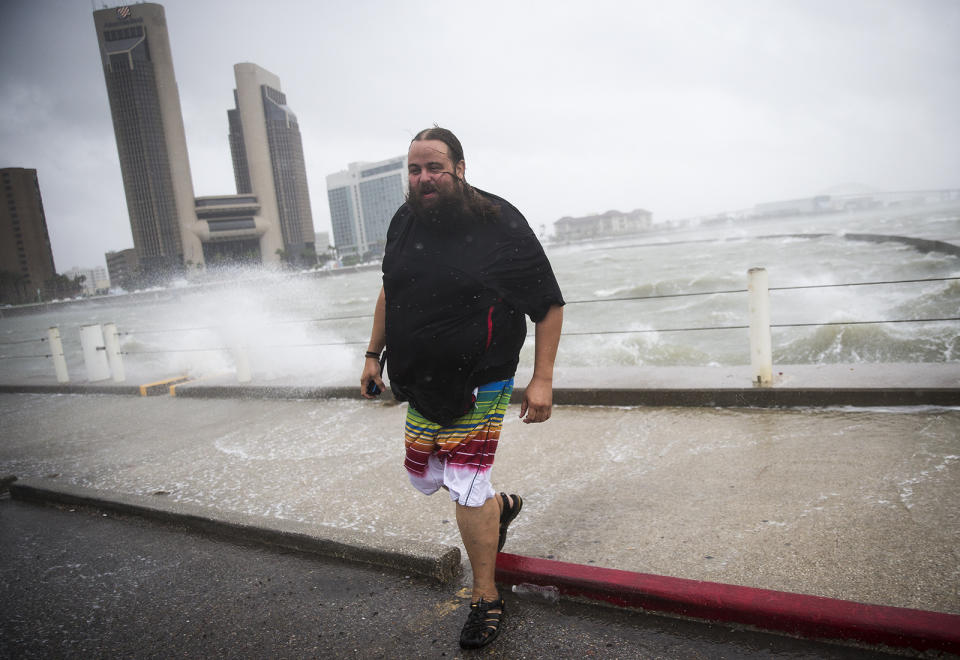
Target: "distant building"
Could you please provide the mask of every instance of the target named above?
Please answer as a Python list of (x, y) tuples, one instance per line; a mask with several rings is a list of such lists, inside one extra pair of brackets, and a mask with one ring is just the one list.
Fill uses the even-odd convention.
[(382, 255), (386, 240), (386, 233), (391, 219), (396, 211), (404, 202), (408, 187), (406, 155), (372, 163), (360, 162), (350, 164), (347, 170), (327, 175), (327, 191), (335, 246), (339, 257), (355, 257), (364, 259)]
[(101, 266), (100, 267), (84, 268), (74, 267), (62, 274), (72, 281), (82, 276), (82, 280), (80, 285), (82, 294), (88, 296), (99, 295), (103, 295), (109, 292), (110, 286), (110, 282), (107, 269)]
[(754, 208), (754, 215), (758, 217), (776, 217), (822, 213), (832, 210), (831, 197), (827, 195), (820, 195), (813, 197), (757, 204)]
[(324, 254), (330, 252), (331, 243), (330, 242), (330, 236), (329, 232), (315, 232), (316, 244), (316, 249), (318, 254)]
[(129, 291), (139, 288), (139, 263), (135, 249), (131, 248), (123, 250), (105, 253), (109, 281), (112, 287), (116, 287)]
[(251, 63), (235, 64), (234, 108), (228, 111), (229, 136), (238, 194), (196, 198), (193, 189), (180, 104), (163, 6), (151, 2), (94, 11), (94, 17), (114, 126), (134, 244), (143, 276), (164, 279), (181, 272), (202, 269), (208, 262), (315, 263), (315, 241), (302, 145), (297, 119), (288, 106), (277, 76)]
[(2, 204), (0, 208), (0, 302), (11, 304), (33, 302), (46, 295), (45, 290), (51, 286), (56, 273), (36, 169), (6, 168), (0, 170), (0, 184), (2, 188)]
[(599, 215), (594, 215), (579, 217), (564, 217), (554, 222), (554, 232), (556, 240), (576, 240), (607, 237), (643, 232), (651, 228), (652, 222), (652, 215), (649, 211), (638, 209), (627, 213), (611, 210)]
[(199, 263), (203, 260), (200, 238), (192, 231), (195, 223), (194, 196), (179, 96), (163, 7), (152, 2), (98, 10), (93, 13), (115, 133), (134, 245), (145, 273), (162, 276), (181, 271), (186, 262)]

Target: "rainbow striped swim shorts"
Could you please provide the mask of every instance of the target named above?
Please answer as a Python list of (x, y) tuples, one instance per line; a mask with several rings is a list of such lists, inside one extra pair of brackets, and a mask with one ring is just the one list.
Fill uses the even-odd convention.
[(512, 379), (487, 383), (477, 388), (474, 408), (445, 427), (425, 419), (413, 406), (409, 407), (405, 424), (405, 467), (413, 485), (422, 492), (430, 495), (445, 486), (449, 491), (452, 499), (466, 506), (480, 506), (494, 494), (489, 477), (498, 443), (504, 415), (510, 400), (514, 384)]

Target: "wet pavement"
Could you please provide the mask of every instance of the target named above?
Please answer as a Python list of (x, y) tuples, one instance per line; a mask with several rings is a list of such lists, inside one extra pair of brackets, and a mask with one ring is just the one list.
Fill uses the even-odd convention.
[(479, 652), (462, 652), (456, 644), (469, 598), (462, 584), (439, 585), (412, 576), (296, 553), (210, 538), (168, 525), (83, 507), (47, 507), (0, 498), (0, 657), (33, 658), (68, 657), (206, 658), (210, 657), (507, 658), (573, 657), (632, 658), (884, 658), (883, 653), (715, 625), (565, 602), (555, 606), (507, 595), (507, 614), (500, 639)]
[[(950, 613), (960, 613), (960, 512), (960, 410), (954, 408), (766, 409), (558, 406), (550, 423), (524, 426), (510, 407), (493, 477), (495, 486), (525, 495), (524, 511), (511, 528), (508, 552), (589, 565)], [(0, 394), (4, 438), (0, 446), (0, 473), (180, 502), (340, 530), (459, 546), (452, 505), (439, 496), (428, 499), (410, 489), (401, 465), (403, 405), (344, 399), (290, 401), (86, 395)]]

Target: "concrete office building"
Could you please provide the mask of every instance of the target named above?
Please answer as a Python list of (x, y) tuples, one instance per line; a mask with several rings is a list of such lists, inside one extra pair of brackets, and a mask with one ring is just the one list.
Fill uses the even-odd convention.
[(0, 254), (0, 302), (10, 304), (33, 302), (48, 295), (47, 290), (56, 274), (51, 245), (36, 170), (21, 168), (0, 168)]
[(390, 220), (397, 209), (404, 201), (408, 188), (406, 155), (386, 160), (372, 163), (361, 162), (349, 164), (348, 169), (327, 176), (327, 187), (334, 243), (339, 257), (372, 258), (382, 255)]
[[(292, 263), (315, 262), (315, 239), (302, 144), (297, 118), (287, 105), (278, 76), (252, 63), (241, 63), (234, 66), (236, 85), (234, 92), (235, 108), (228, 111), (229, 135), (239, 204), (252, 195), (260, 209), (257, 216), (235, 214), (231, 224), (222, 224), (228, 216), (223, 216), (218, 222), (208, 219), (210, 245), (206, 248), (209, 255), (228, 251), (227, 242), (240, 251), (249, 250), (255, 236), (262, 262), (277, 262), (283, 258)], [(233, 232), (233, 238), (221, 240), (217, 230)]]
[(185, 264), (203, 262), (201, 240), (193, 230), (196, 220), (193, 189), (180, 103), (163, 6), (151, 2), (98, 10), (93, 13), (115, 133), (134, 245), (145, 274), (161, 276), (181, 271)]

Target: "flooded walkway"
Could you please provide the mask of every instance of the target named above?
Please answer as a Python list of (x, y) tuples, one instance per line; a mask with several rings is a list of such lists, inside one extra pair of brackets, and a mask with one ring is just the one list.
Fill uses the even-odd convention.
[[(508, 412), (494, 472), (495, 487), (524, 495), (526, 507), (511, 529), (506, 552), (578, 563), (904, 607), (960, 613), (960, 512), (960, 408), (768, 409), (558, 406), (547, 425), (523, 425), (514, 405)], [(378, 534), (459, 545), (452, 505), (438, 495), (428, 499), (409, 488), (401, 463), (403, 406), (346, 399), (296, 401), (32, 394), (3, 394), (0, 398), (3, 439), (0, 443), (0, 473), (43, 478), (104, 490), (172, 499), (222, 509)]]

